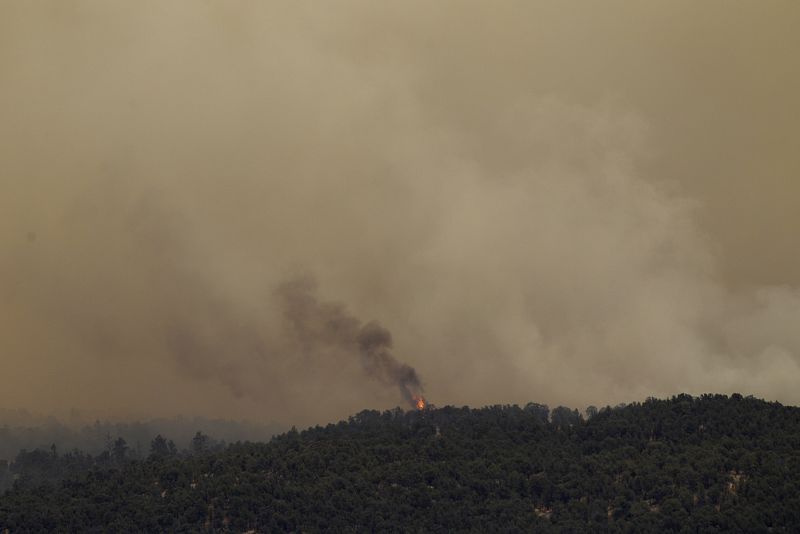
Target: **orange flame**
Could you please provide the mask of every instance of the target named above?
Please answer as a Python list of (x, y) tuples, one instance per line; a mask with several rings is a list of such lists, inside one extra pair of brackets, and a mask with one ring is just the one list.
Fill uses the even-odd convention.
[(412, 397), (416, 408), (421, 411), (425, 409), (426, 407), (426, 400), (420, 395), (415, 395)]

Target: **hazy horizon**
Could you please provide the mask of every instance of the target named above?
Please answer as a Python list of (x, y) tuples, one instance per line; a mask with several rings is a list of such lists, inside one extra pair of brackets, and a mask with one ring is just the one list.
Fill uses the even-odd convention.
[[(75, 2), (2, 2), (0, 11), (0, 407), (55, 414), (74, 409), (126, 417), (192, 415), (304, 425), (333, 421), (362, 410), (398, 407), (418, 385), (435, 405), (523, 404), (529, 401), (583, 408), (682, 393), (737, 392), (800, 405), (800, 150), (800, 61), (800, 4), (792, 1), (526, 2), (151, 3), (84, 0)], [(289, 301), (280, 289), (300, 281), (304, 289)], [(361, 343), (371, 327), (375, 346)]]

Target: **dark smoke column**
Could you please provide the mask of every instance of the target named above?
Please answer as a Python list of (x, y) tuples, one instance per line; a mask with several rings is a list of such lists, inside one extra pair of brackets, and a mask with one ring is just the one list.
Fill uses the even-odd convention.
[(283, 314), (293, 334), (302, 346), (309, 348), (339, 348), (348, 353), (360, 354), (364, 370), (370, 376), (384, 384), (398, 387), (404, 399), (412, 408), (420, 409), (420, 401), (424, 407), (423, 390), (419, 377), (414, 368), (396, 359), (391, 352), (392, 342), (391, 332), (373, 320), (365, 324), (348, 312), (343, 304), (334, 302), (321, 302), (315, 297), (316, 283), (311, 277), (303, 277), (282, 284), (276, 293), (283, 307)]
[(422, 389), (419, 378), (414, 368), (395, 359), (391, 352), (392, 342), (391, 332), (373, 320), (362, 327), (357, 336), (358, 345), (364, 361), (365, 370), (372, 376), (384, 383), (397, 385), (406, 401), (413, 407), (417, 407), (417, 398), (421, 397)]

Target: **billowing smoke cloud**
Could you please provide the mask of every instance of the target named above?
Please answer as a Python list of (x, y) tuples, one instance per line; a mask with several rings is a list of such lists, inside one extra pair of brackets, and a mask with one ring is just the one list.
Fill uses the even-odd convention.
[[(317, 281), (307, 274), (282, 283), (267, 298), (262, 311), (252, 310), (246, 313), (220, 298), (212, 298), (210, 287), (190, 286), (180, 298), (193, 301), (190, 313), (182, 308), (172, 313), (161, 328), (164, 354), (172, 360), (179, 371), (199, 380), (220, 384), (236, 398), (277, 403), (288, 409), (298, 401), (280, 387), (279, 375), (294, 376), (304, 367), (303, 375), (307, 381), (317, 374), (314, 398), (330, 403), (324, 396), (338, 398), (356, 376), (351, 371), (345, 381), (332, 370), (336, 368), (345, 368), (358, 360), (364, 373), (382, 384), (398, 388), (404, 401), (414, 407), (414, 395), (422, 395), (422, 386), (416, 371), (408, 365), (398, 361), (391, 353), (392, 341), (390, 332), (375, 321), (364, 324), (349, 312), (344, 304), (331, 301), (320, 301), (317, 297)], [(149, 325), (145, 330), (158, 331), (157, 325)], [(175, 284), (187, 284), (187, 280), (173, 280)], [(329, 373), (327, 380), (320, 372)]]
[(391, 333), (377, 322), (373, 321), (363, 324), (356, 318), (349, 314), (343, 304), (331, 302), (320, 302), (315, 295), (316, 283), (311, 277), (304, 277), (283, 284), (277, 292), (283, 303), (284, 314), (290, 325), (296, 342), (304, 347), (304, 351), (314, 351), (334, 347), (350, 354), (360, 354), (365, 372), (370, 376), (387, 385), (396, 386), (404, 399), (411, 407), (415, 407), (415, 397), (422, 394), (421, 382), (414, 368), (397, 360), (391, 353), (392, 343)]
[[(324, 422), (364, 409), (396, 407), (399, 395), (417, 392), (417, 368), (438, 405), (541, 402), (581, 407), (684, 392), (737, 391), (792, 403), (800, 402), (800, 248), (795, 246), (800, 193), (798, 139), (797, 2), (732, 10), (713, 2), (570, 5), (560, 2), (513, 2), (502, 8), (485, 2), (351, 3), (334, 6), (269, 3), (53, 2), (0, 3), (0, 405), (48, 412), (73, 407), (122, 415), (195, 414), (276, 419), (292, 424)], [(317, 289), (296, 277), (308, 271), (319, 281)], [(389, 332), (356, 318), (379, 318)]]
[(390, 332), (374, 321), (363, 326), (358, 336), (358, 344), (364, 358), (366, 368), (370, 374), (385, 383), (397, 386), (406, 402), (413, 407), (417, 406), (418, 399), (422, 394), (422, 385), (415, 369), (404, 363), (397, 361), (391, 353), (392, 341)]

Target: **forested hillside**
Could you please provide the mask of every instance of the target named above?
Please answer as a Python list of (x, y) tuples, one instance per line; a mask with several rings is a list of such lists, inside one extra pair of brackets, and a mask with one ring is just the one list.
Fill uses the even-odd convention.
[(146, 457), (150, 442), (158, 433), (169, 437), (180, 447), (188, 447), (193, 436), (199, 430), (217, 442), (254, 441), (266, 441), (276, 434), (284, 432), (289, 428), (278, 423), (262, 424), (250, 422), (198, 417), (179, 417), (130, 422), (95, 421), (90, 424), (67, 424), (55, 418), (38, 417), (24, 412), (0, 411), (0, 462), (13, 459), (21, 449), (33, 450), (39, 448), (49, 450), (54, 443), (60, 451), (78, 450), (94, 455), (108, 449), (112, 441), (121, 438), (125, 440), (131, 457)]
[(419, 411), (365, 411), (337, 424), (286, 433), (266, 443), (238, 443), (214, 451), (199, 434), (188, 450), (179, 451), (161, 436), (152, 441), (147, 459), (130, 460), (123, 444), (96, 457), (53, 450), (23, 453), (0, 475), (15, 478), (13, 489), (0, 497), (0, 532), (71, 531), (75, 532), (320, 531), (441, 532), (586, 532), (797, 532), (800, 525), (800, 409), (740, 396), (706, 395), (698, 398), (682, 395), (666, 400), (653, 399), (618, 408), (588, 409), (586, 417), (566, 408), (548, 409), (545, 405), (498, 406), (475, 409), (449, 407)]

